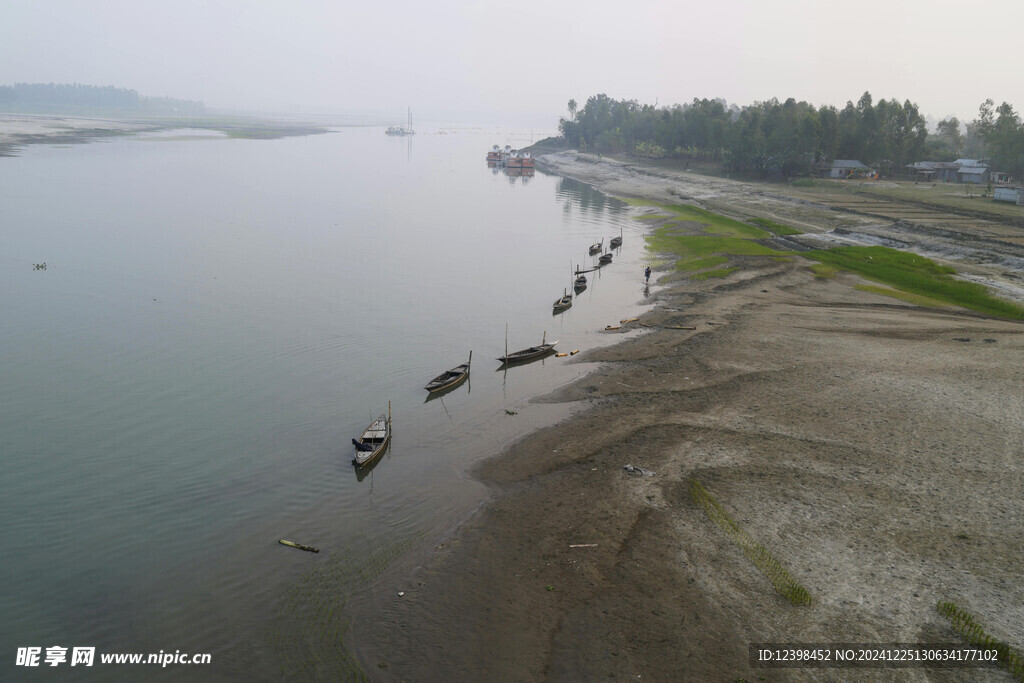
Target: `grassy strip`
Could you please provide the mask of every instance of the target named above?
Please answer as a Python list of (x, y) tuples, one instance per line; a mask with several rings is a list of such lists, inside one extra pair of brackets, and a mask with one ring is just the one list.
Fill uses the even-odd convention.
[(803, 252), (801, 255), (835, 267), (857, 273), (869, 279), (886, 284), (901, 290), (950, 304), (961, 306), (986, 314), (1016, 320), (1024, 320), (1024, 307), (991, 295), (987, 289), (980, 284), (956, 280), (952, 276), (956, 271), (952, 267), (942, 266), (921, 256), (881, 246), (863, 247), (845, 246), (831, 249)]
[(802, 234), (801, 231), (768, 219), (760, 218), (755, 218), (750, 221), (763, 228), (781, 236)]
[(739, 268), (736, 267), (728, 267), (697, 273), (691, 276), (691, 280), (705, 280), (712, 278), (725, 277)]
[(679, 257), (678, 268), (685, 269), (685, 263), (715, 255), (773, 255), (779, 252), (749, 239), (711, 235), (682, 235), (674, 234), (667, 228), (660, 228), (647, 237), (648, 248), (653, 251), (674, 254)]
[(755, 565), (762, 574), (767, 577), (777, 591), (795, 605), (811, 604), (812, 599), (808, 591), (792, 578), (782, 564), (776, 560), (766, 548), (757, 542), (737, 524), (712, 495), (695, 479), (690, 479), (690, 490), (694, 501), (703, 508), (708, 515), (744, 553)]
[(854, 286), (856, 290), (865, 291), (898, 299), (922, 307), (947, 307), (945, 303), (931, 298), (882, 286), (861, 284)]
[(749, 239), (763, 239), (771, 236), (770, 232), (692, 205), (678, 204), (665, 204), (647, 200), (629, 199), (626, 202), (633, 206), (654, 206), (671, 213), (679, 220), (703, 223), (707, 226), (703, 230), (710, 234)]
[(714, 255), (706, 257), (693, 259), (686, 261), (682, 261), (676, 266), (679, 270), (691, 272), (715, 267), (728, 262), (728, 257), (723, 255)]
[(949, 620), (953, 626), (964, 638), (977, 647), (997, 650), (999, 663), (1010, 671), (1011, 675), (1018, 681), (1024, 681), (1024, 657), (1013, 649), (1010, 645), (985, 633), (984, 629), (974, 620), (973, 616), (957, 607), (955, 603), (941, 600), (937, 605), (937, 611)]

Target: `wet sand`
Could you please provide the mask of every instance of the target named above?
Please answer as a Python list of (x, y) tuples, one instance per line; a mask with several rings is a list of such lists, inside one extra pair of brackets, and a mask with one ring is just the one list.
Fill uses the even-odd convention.
[[(989, 634), (1024, 648), (1024, 499), (1024, 326), (955, 308), (924, 309), (854, 288), (857, 276), (816, 279), (803, 258), (731, 257), (740, 269), (725, 278), (696, 281), (666, 270), (657, 272), (660, 306), (641, 318), (649, 332), (618, 345), (582, 354), (580, 360), (605, 362), (602, 368), (540, 401), (583, 403), (588, 409), (514, 444), (474, 472), (491, 490), (492, 498), (447, 538), (435, 540), (424, 563), (390, 572), (357, 614), (350, 640), (370, 677), (382, 680), (851, 680), (1010, 680), (999, 669), (769, 669), (750, 666), (749, 643), (964, 642), (935, 607), (945, 599), (972, 613)], [(749, 204), (744, 185), (705, 178), (627, 172), (610, 162), (558, 154), (542, 159), (550, 168), (620, 194), (663, 200), (705, 193), (719, 211), (727, 207), (729, 190)], [(689, 480), (697, 479), (753, 539), (764, 545), (814, 599), (809, 607), (790, 604), (692, 499)], [(793, 202), (793, 222), (823, 233), (849, 218)], [(775, 220), (786, 220), (786, 200), (765, 202)], [(654, 476), (626, 472), (626, 464), (647, 468)]]
[(236, 116), (212, 116), (192, 118), (155, 117), (125, 118), (3, 113), (0, 116), (0, 157), (17, 155), (24, 146), (37, 144), (60, 145), (88, 143), (105, 138), (165, 130), (190, 128), (221, 132), (230, 137), (268, 139), (326, 133), (326, 125), (295, 123), (279, 120), (275, 121)]

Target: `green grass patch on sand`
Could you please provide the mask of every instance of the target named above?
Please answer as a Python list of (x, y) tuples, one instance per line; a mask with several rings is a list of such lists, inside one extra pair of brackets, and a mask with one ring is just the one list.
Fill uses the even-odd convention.
[(654, 234), (647, 237), (649, 250), (660, 253), (670, 253), (677, 256), (676, 268), (685, 271), (692, 271), (715, 266), (726, 262), (729, 255), (771, 255), (780, 253), (752, 240), (733, 237), (710, 235), (680, 235), (666, 227), (656, 229)]
[(706, 280), (712, 278), (725, 277), (738, 269), (737, 267), (726, 267), (697, 273), (691, 276), (691, 280)]
[(810, 268), (817, 278), (830, 279), (835, 277), (840, 270), (838, 267), (830, 264), (818, 263), (812, 263)]
[(689, 485), (692, 498), (706, 513), (711, 520), (717, 525), (771, 583), (778, 592), (795, 605), (809, 605), (813, 601), (810, 593), (791, 576), (787, 570), (771, 553), (767, 548), (753, 539), (728, 513), (709, 491), (705, 489), (696, 479), (689, 479)]
[(697, 258), (686, 261), (681, 261), (677, 266), (678, 269), (683, 271), (692, 272), (706, 269), (721, 265), (728, 262), (728, 257), (723, 255), (715, 255), (702, 258)]
[(929, 297), (911, 293), (878, 285), (872, 285), (863, 284), (855, 286), (855, 289), (891, 297), (922, 307), (946, 307), (948, 304)]
[(911, 293), (949, 304), (960, 306), (986, 314), (1016, 320), (1024, 320), (1024, 307), (993, 296), (984, 285), (953, 279), (955, 269), (941, 265), (918, 255), (880, 246), (863, 247), (846, 246), (825, 250), (815, 250), (802, 253), (805, 257), (846, 270), (854, 272), (868, 279)]
[[(686, 272), (697, 272), (726, 264), (730, 255), (751, 256), (771, 256), (783, 253), (754, 241), (771, 235), (766, 231), (690, 205), (661, 204), (644, 200), (629, 200), (630, 204), (638, 206), (657, 206), (671, 213), (673, 219), (655, 230), (653, 234), (646, 237), (648, 249), (656, 253), (668, 253), (676, 256), (676, 269)], [(724, 267), (695, 275), (694, 279), (702, 280), (714, 277), (723, 277), (734, 271), (736, 267)], [(702, 224), (704, 234), (684, 234), (693, 231), (693, 227), (684, 225), (693, 222)]]
[(790, 235), (802, 234), (801, 231), (768, 219), (760, 218), (755, 218), (750, 221), (765, 229), (770, 231), (775, 234), (783, 236)]
[(665, 204), (646, 200), (630, 199), (626, 202), (633, 206), (654, 206), (672, 213), (674, 218), (678, 220), (702, 223), (706, 225), (704, 231), (711, 234), (751, 239), (763, 239), (771, 236), (770, 232), (692, 205), (678, 204)]
[(937, 611), (943, 616), (950, 621), (951, 625), (969, 642), (978, 648), (995, 650), (997, 654), (996, 661), (1007, 670), (1016, 681), (1024, 681), (1024, 656), (1005, 642), (988, 634), (971, 614), (961, 609), (954, 603), (950, 601), (940, 601), (937, 605)]

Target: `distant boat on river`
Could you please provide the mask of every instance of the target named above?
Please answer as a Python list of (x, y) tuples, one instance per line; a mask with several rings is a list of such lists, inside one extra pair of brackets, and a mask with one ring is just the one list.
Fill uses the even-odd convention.
[(404, 126), (400, 125), (394, 126), (389, 126), (384, 133), (391, 136), (403, 136), (414, 135), (415, 133), (411, 125), (411, 108), (408, 109), (408, 123)]

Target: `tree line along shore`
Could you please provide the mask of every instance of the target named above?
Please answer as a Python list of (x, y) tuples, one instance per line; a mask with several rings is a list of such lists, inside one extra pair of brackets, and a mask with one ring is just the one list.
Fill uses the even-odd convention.
[(815, 164), (837, 159), (858, 160), (891, 175), (904, 174), (908, 165), (918, 161), (953, 161), (963, 157), (988, 159), (994, 169), (1024, 179), (1024, 124), (1012, 105), (1005, 102), (997, 106), (991, 98), (980, 105), (977, 118), (966, 123), (952, 116), (937, 123), (934, 133), (928, 131), (926, 119), (914, 102), (882, 99), (876, 102), (867, 91), (855, 103), (849, 100), (841, 110), (831, 105), (816, 106), (804, 101), (772, 99), (742, 107), (717, 99), (694, 99), (691, 103), (659, 107), (597, 93), (579, 107), (575, 100), (568, 101), (568, 115), (559, 119), (560, 138), (548, 138), (539, 145), (539, 149), (563, 147), (607, 154), (631, 154), (654, 159), (676, 159), (715, 163), (725, 171), (759, 178), (812, 176)]

